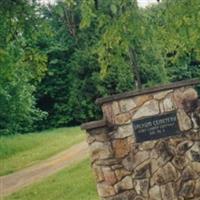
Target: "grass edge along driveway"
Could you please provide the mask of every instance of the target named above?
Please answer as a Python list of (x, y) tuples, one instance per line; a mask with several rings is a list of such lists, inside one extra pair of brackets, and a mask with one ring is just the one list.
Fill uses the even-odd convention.
[(0, 175), (6, 175), (37, 163), (42, 160), (44, 160), (80, 142), (84, 140), (85, 136), (83, 131), (81, 131), (80, 127), (74, 127), (70, 128), (59, 128), (35, 133), (31, 133), (22, 135), (21, 134), (9, 136), (0, 136)]
[(20, 191), (2, 199), (3, 200), (60, 200), (98, 200), (98, 197), (94, 180), (88, 159), (77, 164), (63, 170), (54, 175), (51, 176), (38, 183), (25, 188)]

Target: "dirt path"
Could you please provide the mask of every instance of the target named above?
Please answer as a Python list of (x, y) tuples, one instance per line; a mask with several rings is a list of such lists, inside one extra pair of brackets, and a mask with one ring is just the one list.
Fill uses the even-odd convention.
[(66, 167), (83, 159), (87, 157), (88, 153), (88, 150), (86, 142), (81, 142), (83, 143), (77, 144), (66, 150), (40, 163), (17, 172), (13, 173), (12, 174), (0, 177), (0, 199), (3, 197), (15, 192), (20, 189), (26, 186), (36, 182), (48, 176), (53, 174)]

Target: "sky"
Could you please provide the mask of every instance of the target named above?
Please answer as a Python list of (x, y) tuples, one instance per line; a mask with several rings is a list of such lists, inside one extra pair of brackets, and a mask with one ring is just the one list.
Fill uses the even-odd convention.
[[(145, 7), (152, 3), (156, 3), (158, 1), (156, 0), (138, 0), (138, 2), (139, 6), (144, 7)], [(46, 3), (52, 3), (56, 1), (57, 0), (40, 0), (41, 2)]]
[(148, 5), (153, 3), (157, 3), (157, 0), (138, 0), (138, 2), (139, 6), (144, 7), (148, 6)]

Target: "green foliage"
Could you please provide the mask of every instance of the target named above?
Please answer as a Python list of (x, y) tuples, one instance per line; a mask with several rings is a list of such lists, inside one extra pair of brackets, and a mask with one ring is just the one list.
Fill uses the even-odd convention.
[[(91, 5), (91, 10), (93, 9), (94, 14), (93, 21), (99, 25), (99, 32), (101, 32), (101, 36), (96, 49), (98, 56), (98, 60), (101, 67), (101, 73), (103, 77), (109, 76), (111, 68), (115, 68), (116, 64), (121, 69), (129, 65), (131, 68), (129, 56), (129, 49), (133, 48), (136, 55), (135, 62), (139, 66), (141, 79), (144, 86), (149, 86), (164, 82), (182, 80), (189, 78), (198, 77), (199, 79), (199, 42), (200, 37), (198, 33), (200, 32), (199, 25), (199, 13), (198, 15), (199, 4), (197, 0), (191, 3), (185, 0), (180, 2), (168, 0), (164, 1), (158, 5), (145, 9), (139, 9), (134, 1), (110, 1), (103, 2), (99, 10), (95, 10)], [(105, 4), (109, 9), (105, 10)], [(82, 16), (86, 16), (85, 11)], [(134, 73), (132, 77), (136, 77)]]
[(38, 125), (39, 128), (56, 127), (79, 124), (85, 121), (94, 119), (99, 117), (99, 111), (94, 102), (97, 97), (104, 93), (104, 88), (99, 76), (99, 67), (95, 56), (91, 47), (97, 40), (97, 35), (92, 27), (90, 32), (77, 29), (72, 30), (74, 26), (77, 27), (80, 25), (80, 4), (70, 6), (65, 3), (60, 3), (54, 6), (51, 10), (45, 9), (44, 11), (46, 19), (48, 17), (49, 30), (53, 34), (45, 41), (45, 47), (44, 51), (48, 54), (48, 73), (37, 88), (37, 92), (38, 106), (43, 110), (49, 113), (48, 118)]
[[(100, 114), (99, 108), (94, 104), (96, 98), (138, 88), (142, 88), (173, 81), (183, 80), (191, 78), (200, 78), (200, 9), (198, 0), (189, 1), (185, 0), (164, 0), (158, 4), (145, 9), (137, 7), (137, 0), (82, 0), (58, 1), (56, 5), (46, 6), (38, 5), (36, 1), (14, 0), (2, 0), (0, 4), (1, 24), (0, 35), (0, 75), (1, 79), (0, 92), (0, 109), (2, 113), (0, 124), (0, 131), (6, 132), (26, 131), (32, 129), (39, 129), (79, 124), (83, 122), (99, 118)], [(41, 110), (47, 112), (47, 117), (40, 120), (43, 114)]]
[[(182, 80), (195, 77), (200, 79), (200, 37), (199, 33), (200, 31), (200, 27), (198, 21), (200, 20), (199, 9), (199, 1), (195, 0), (191, 2), (184, 0), (180, 2), (168, 0), (163, 2), (160, 6), (154, 8), (148, 11), (148, 17), (151, 21), (155, 21), (157, 23), (152, 24), (154, 38), (157, 38), (156, 41), (159, 45), (159, 50), (161, 54), (164, 59), (165, 68), (167, 69), (168, 76), (170, 81)], [(157, 16), (158, 20), (155, 20), (155, 16)]]
[(1, 42), (0, 45), (0, 110), (1, 114), (0, 117), (0, 134), (9, 134), (19, 132), (26, 132), (34, 129), (34, 122), (42, 118), (45, 114), (35, 107), (35, 98), (33, 95), (37, 83), (45, 73), (46, 69), (46, 56), (35, 47), (36, 33), (33, 26), (37, 24), (34, 20), (38, 19), (35, 5), (24, 1), (0, 1), (0, 12), (1, 16), (0, 23), (1, 28), (0, 33)]
[(85, 19), (81, 21), (80, 26), (82, 28), (88, 28), (91, 24), (92, 18), (96, 16), (95, 15), (93, 12), (92, 8), (96, 7), (94, 5), (94, 0), (83, 0), (83, 4), (82, 2), (81, 7), (82, 18)]
[[(29, 82), (30, 78), (29, 71), (25, 68), (27, 68), (26, 62), (23, 62), (21, 54), (24, 54), (20, 50), (15, 47), (17, 46), (11, 46), (5, 50), (1, 50), (0, 69), (0, 108), (1, 112), (0, 119), (0, 133), (3, 134), (9, 133), (13, 133), (17, 131), (22, 132), (30, 130), (33, 124), (33, 121), (38, 119), (38, 118), (42, 117), (42, 113), (38, 110), (34, 108), (35, 100), (32, 94), (36, 88)], [(26, 124), (26, 126), (23, 125)]]
[[(168, 81), (166, 70), (164, 67), (164, 63), (162, 59), (160, 59), (160, 52), (156, 50), (158, 50), (158, 46), (155, 40), (153, 41), (151, 29), (147, 20), (145, 16), (146, 13), (140, 10), (137, 6), (136, 1), (107, 1), (103, 3), (101, 9), (94, 11), (96, 16), (93, 20), (98, 24), (99, 32), (101, 32), (101, 37), (96, 48), (98, 56), (98, 60), (101, 67), (101, 74), (103, 78), (111, 74), (112, 68), (121, 69), (119, 74), (129, 81), (130, 85), (127, 85), (123, 90), (134, 88), (133, 82), (136, 78), (134, 70), (136, 64), (140, 69), (140, 74), (143, 84), (150, 85), (154, 82), (155, 83), (160, 83)], [(130, 58), (130, 49), (133, 49), (135, 56), (134, 60)], [(132, 71), (132, 78), (127, 78), (127, 74), (130, 74), (130, 71)], [(122, 79), (117, 79), (118, 84), (124, 84), (121, 83)], [(109, 9), (105, 13), (105, 3)], [(115, 92), (119, 92), (118, 87), (114, 88)], [(151, 42), (155, 42), (154, 46)]]

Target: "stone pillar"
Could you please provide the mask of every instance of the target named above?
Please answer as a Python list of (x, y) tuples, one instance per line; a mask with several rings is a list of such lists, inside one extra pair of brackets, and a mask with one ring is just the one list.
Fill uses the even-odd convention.
[[(199, 82), (195, 80), (184, 82), (180, 82), (137, 92), (129, 92), (100, 99), (96, 101), (102, 106), (103, 116), (103, 120), (83, 124), (81, 127), (87, 130), (89, 148), (91, 156), (92, 168), (96, 178), (98, 194), (102, 200), (182, 200), (191, 199), (195, 200), (200, 199), (200, 106), (197, 93), (193, 86)], [(136, 132), (132, 122), (142, 119), (150, 117), (157, 117), (156, 123), (161, 123), (164, 121), (158, 121), (159, 117), (172, 112), (176, 113), (179, 132), (178, 134), (168, 136), (154, 139), (137, 142)]]

